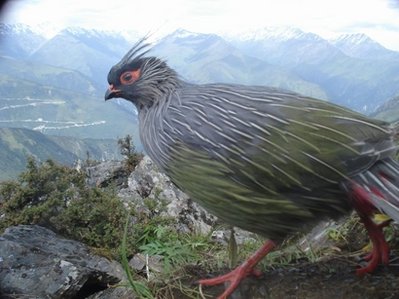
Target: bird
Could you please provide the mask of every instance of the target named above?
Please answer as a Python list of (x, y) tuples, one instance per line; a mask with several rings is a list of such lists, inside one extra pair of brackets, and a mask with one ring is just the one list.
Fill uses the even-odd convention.
[[(245, 277), (259, 273), (255, 268), (256, 264), (288, 237), (300, 233), (306, 233), (323, 220), (331, 218), (336, 219), (356, 210), (372, 241), (372, 252), (365, 257), (367, 264), (357, 269), (358, 276), (373, 272), (379, 264), (389, 264), (389, 248), (382, 230), (391, 220), (399, 221), (399, 164), (394, 160), (398, 149), (398, 125), (370, 118), (359, 113), (332, 103), (274, 87), (220, 83), (194, 84), (183, 79), (166, 61), (151, 54), (152, 46), (143, 38), (136, 43), (108, 73), (108, 88), (105, 93), (105, 99), (122, 98), (134, 104), (138, 112), (140, 138), (145, 151), (163, 173), (168, 175), (173, 183), (206, 209), (226, 223), (263, 236), (267, 239), (262, 247), (231, 272), (218, 277), (199, 280), (200, 285), (210, 286), (227, 282), (228, 286), (218, 299), (229, 297)], [(391, 219), (377, 225), (372, 217), (377, 213), (384, 213)]]

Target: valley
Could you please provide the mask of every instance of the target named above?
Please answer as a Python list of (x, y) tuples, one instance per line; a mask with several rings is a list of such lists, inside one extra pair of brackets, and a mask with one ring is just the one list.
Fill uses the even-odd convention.
[[(271, 86), (291, 90), (312, 97), (327, 100), (382, 119), (395, 120), (397, 106), (393, 99), (399, 95), (399, 53), (385, 48), (364, 34), (346, 34), (330, 41), (312, 33), (289, 27), (268, 27), (255, 31), (226, 36), (198, 33), (181, 29), (151, 41), (152, 47), (150, 54), (163, 58), (187, 81), (200, 84), (218, 82)], [(43, 35), (43, 28), (34, 28), (21, 24), (0, 24), (0, 128), (32, 130), (31, 139), (43, 135), (47, 137), (105, 140), (116, 140), (130, 134), (138, 150), (142, 150), (138, 134), (137, 112), (132, 104), (121, 99), (105, 103), (103, 97), (107, 84), (106, 78), (109, 70), (132, 46), (141, 37), (133, 32), (111, 32), (73, 27), (63, 29), (49, 37)], [(44, 158), (60, 159), (55, 153), (50, 154)], [(26, 138), (25, 134), (15, 134), (15, 138)], [(107, 156), (118, 157), (117, 148), (115, 153)], [(11, 151), (7, 159), (15, 159), (13, 155)]]

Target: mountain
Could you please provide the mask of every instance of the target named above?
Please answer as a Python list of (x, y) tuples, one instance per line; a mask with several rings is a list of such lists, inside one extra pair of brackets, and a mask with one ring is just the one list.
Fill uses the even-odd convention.
[[(150, 53), (165, 59), (186, 80), (197, 83), (218, 82), (277, 86), (337, 103), (368, 114), (388, 99), (399, 94), (399, 63), (395, 58), (396, 52), (391, 52), (362, 35), (328, 41), (315, 34), (292, 28), (265, 28), (260, 30), (223, 38), (217, 35), (188, 32), (182, 29), (168, 35), (154, 43)], [(0, 34), (3, 39), (0, 45), (0, 127), (20, 127), (35, 130), (49, 135), (68, 136), (83, 138), (116, 138), (131, 134), (139, 148), (137, 115), (132, 104), (121, 99), (105, 103), (103, 99), (108, 71), (133, 45), (135, 37), (131, 32), (108, 32), (78, 28), (66, 28), (48, 38), (38, 34), (44, 28), (32, 28), (22, 25), (4, 25), (0, 26)], [(368, 50), (375, 57), (380, 59), (367, 59)]]
[(103, 89), (107, 87), (106, 77), (111, 66), (118, 62), (121, 57), (131, 48), (132, 43), (128, 41), (119, 34), (114, 32), (109, 32), (79, 28), (66, 28), (49, 40), (44, 43), (41, 47), (30, 56), (30, 60), (44, 64), (76, 70), (89, 77), (96, 86)]
[[(126, 103), (120, 104), (120, 101), (104, 102), (104, 94), (107, 84), (106, 80), (107, 72), (114, 62), (119, 60), (125, 49), (118, 48), (117, 40), (127, 48), (131, 46), (129, 42), (118, 36), (90, 30), (78, 29), (67, 29), (45, 42), (41, 42), (40, 47), (33, 51), (27, 51), (20, 55), (10, 51), (7, 45), (22, 39), (29, 40), (30, 35), (36, 35), (32, 28), (22, 25), (2, 25), (4, 41), (0, 44), (0, 63), (0, 127), (20, 127), (33, 129), (48, 134), (70, 136), (85, 138), (115, 138), (122, 137), (128, 134), (132, 135), (136, 144), (140, 147), (138, 135), (137, 119), (132, 104)], [(40, 61), (32, 56), (47, 53), (54, 58), (61, 57), (72, 60), (71, 56), (76, 55), (75, 65), (55, 66), (57, 63), (49, 61)], [(71, 39), (76, 45), (75, 52), (68, 53), (65, 49), (69, 43), (55, 43), (60, 36), (69, 35)], [(97, 82), (94, 77), (84, 74), (81, 70), (88, 66), (98, 75)], [(100, 53), (108, 53), (107, 60), (100, 60), (95, 54), (96, 50)], [(76, 50), (80, 47), (93, 50), (90, 57), (86, 57), (84, 51)], [(114, 54), (111, 49), (116, 49)], [(82, 62), (80, 67), (78, 61)]]
[(286, 66), (288, 69), (302, 63), (313, 65), (331, 59), (342, 53), (328, 42), (328, 41), (313, 33), (305, 32), (299, 29), (290, 27), (266, 27), (258, 30), (246, 32), (233, 36), (228, 37), (229, 42), (245, 53), (276, 65)]
[(220, 82), (245, 84), (254, 85), (267, 85), (296, 91), (307, 95), (327, 99), (326, 94), (318, 85), (304, 79), (290, 71), (278, 66), (273, 65), (257, 58), (244, 54), (221, 37), (213, 34), (200, 34), (180, 29), (160, 40), (154, 47), (151, 52), (155, 55), (166, 58), (170, 66), (174, 68), (185, 79), (191, 82), (200, 83)]
[(0, 23), (0, 39), (1, 43), (0, 52), (0, 56), (5, 56), (17, 58), (25, 58), (27, 57), (41, 46), (45, 42), (45, 38), (41, 35), (35, 32), (34, 32), (32, 28), (26, 25), (22, 24), (11, 25)]
[(25, 169), (27, 156), (32, 156), (41, 161), (52, 159), (60, 163), (70, 165), (74, 164), (79, 160), (85, 160), (88, 158), (87, 153), (89, 153), (89, 158), (99, 160), (120, 158), (118, 146), (115, 140), (110, 140), (80, 139), (68, 137), (50, 136), (31, 130), (19, 128), (0, 128), (0, 152), (2, 153), (0, 159), (0, 181), (15, 178), (19, 173)]
[(84, 138), (113, 138), (122, 137), (128, 134), (133, 135), (134, 141), (138, 143), (137, 120), (132, 104), (129, 112), (115, 102), (104, 102), (103, 93), (98, 91), (89, 78), (76, 71), (37, 63), (2, 57), (0, 61), (0, 127), (20, 127), (34, 129), (47, 134), (69, 136)]
[(397, 96), (392, 98), (388, 101), (379, 106), (372, 114), (371, 116), (372, 116), (379, 119), (388, 121), (393, 122), (399, 122), (399, 95)]
[(399, 53), (385, 48), (381, 45), (364, 34), (358, 33), (356, 34), (345, 34), (338, 37), (334, 39), (330, 40), (330, 43), (339, 49), (344, 53), (349, 56), (362, 59), (371, 60), (386, 60), (399, 61)]
[(295, 28), (265, 28), (265, 29), (230, 37), (229, 41), (242, 52), (274, 65), (285, 67), (305, 80), (312, 82), (321, 86), (326, 93), (330, 101), (366, 113), (370, 113), (379, 105), (399, 92), (399, 63), (394, 60), (366, 60), (350, 56), (328, 41), (313, 33), (307, 33)]

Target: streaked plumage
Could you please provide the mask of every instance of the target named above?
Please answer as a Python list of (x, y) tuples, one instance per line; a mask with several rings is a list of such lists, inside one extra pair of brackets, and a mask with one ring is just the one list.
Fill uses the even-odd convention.
[[(110, 72), (108, 79), (110, 86), (105, 98), (123, 97), (136, 105), (139, 113), (140, 135), (145, 151), (171, 179), (178, 186), (211, 212), (230, 224), (258, 233), (277, 242), (298, 231), (305, 231), (326, 217), (335, 217), (349, 212), (352, 208), (354, 186), (358, 186), (375, 197), (386, 197), (389, 203), (378, 207), (385, 210), (395, 210), (398, 205), (398, 183), (399, 165), (391, 159), (397, 150), (395, 139), (397, 128), (387, 123), (371, 119), (342, 107), (287, 91), (270, 87), (217, 84), (195, 85), (184, 81), (160, 59), (139, 54), (147, 48), (140, 41)], [(133, 83), (125, 84), (124, 76), (129, 79), (134, 70), (141, 74)], [(383, 179), (379, 176), (381, 171), (390, 172)], [(373, 192), (374, 185), (381, 193)], [(374, 205), (379, 201), (369, 199)]]

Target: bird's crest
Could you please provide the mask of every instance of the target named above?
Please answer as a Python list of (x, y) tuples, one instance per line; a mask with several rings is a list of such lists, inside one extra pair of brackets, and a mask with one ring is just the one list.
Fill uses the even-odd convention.
[(142, 38), (126, 53), (118, 64), (120, 66), (132, 63), (135, 60), (139, 59), (149, 52), (151, 49), (151, 44), (147, 42), (148, 36), (149, 35), (147, 35)]

